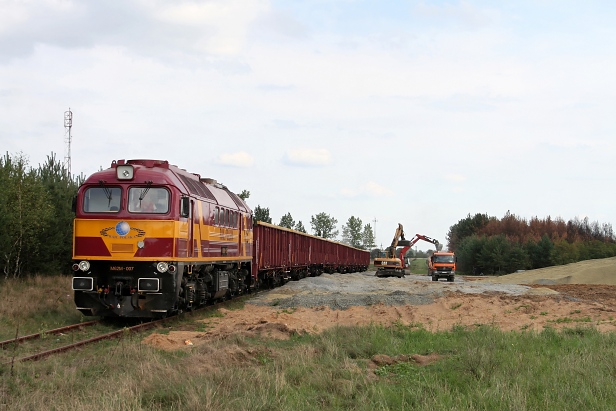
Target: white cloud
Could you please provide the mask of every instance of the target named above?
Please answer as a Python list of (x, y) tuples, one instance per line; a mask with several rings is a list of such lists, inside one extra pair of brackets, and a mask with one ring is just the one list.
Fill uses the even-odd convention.
[(447, 174), (446, 176), (445, 174), (445, 179), (449, 181), (456, 182), (463, 182), (467, 180), (467, 177), (463, 175), (457, 174)]
[(156, 5), (151, 9), (157, 20), (180, 28), (191, 27), (197, 29), (195, 42), (197, 49), (215, 54), (232, 55), (237, 54), (243, 50), (251, 24), (260, 16), (269, 9), (268, 2), (262, 1), (223, 0), (221, 1), (165, 3)]
[(471, 29), (476, 29), (487, 26), (492, 22), (495, 16), (493, 12), (486, 9), (481, 9), (465, 1), (463, 1), (458, 4), (452, 4), (436, 5), (421, 3), (414, 8), (414, 11), (426, 19), (431, 19), (433, 23), (449, 23), (460, 28)]
[(287, 152), (284, 159), (287, 164), (298, 166), (318, 167), (328, 165), (332, 163), (331, 153), (325, 149), (292, 149)]
[(221, 165), (233, 167), (246, 168), (252, 167), (254, 164), (254, 158), (249, 154), (245, 152), (238, 152), (232, 153), (222, 154), (215, 159), (215, 163)]
[(375, 198), (390, 197), (394, 195), (394, 192), (390, 189), (373, 181), (369, 181), (356, 189), (343, 188), (340, 192), (343, 197), (347, 197), (351, 198), (356, 197), (370, 197)]
[(303, 38), (307, 37), (309, 31), (307, 27), (296, 19), (289, 13), (285, 11), (270, 10), (268, 13), (264, 13), (254, 24), (256, 30), (267, 33), (272, 33), (293, 38)]

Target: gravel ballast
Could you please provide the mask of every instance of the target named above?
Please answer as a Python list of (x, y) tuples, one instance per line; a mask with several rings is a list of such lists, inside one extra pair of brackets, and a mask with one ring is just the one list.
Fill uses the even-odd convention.
[(297, 281), (291, 281), (283, 286), (261, 294), (247, 302), (251, 304), (273, 306), (283, 308), (302, 307), (313, 308), (326, 306), (335, 309), (343, 310), (353, 306), (367, 306), (379, 304), (390, 305), (421, 305), (433, 303), (435, 299), (441, 297), (450, 292), (457, 292), (469, 294), (492, 293), (503, 293), (511, 295), (521, 295), (529, 292), (530, 287), (516, 284), (500, 284), (488, 282), (467, 281), (462, 277), (456, 277), (453, 283), (443, 281), (433, 282), (430, 277), (423, 275), (407, 275), (403, 278), (392, 277), (376, 278), (374, 270), (361, 273), (343, 274), (323, 274), (317, 277), (310, 277)]

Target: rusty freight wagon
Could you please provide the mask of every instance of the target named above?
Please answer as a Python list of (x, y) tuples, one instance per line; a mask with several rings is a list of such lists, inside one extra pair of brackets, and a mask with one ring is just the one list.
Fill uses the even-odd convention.
[(257, 222), (253, 229), (254, 243), (254, 252), (253, 276), (258, 276), (260, 282), (273, 286), (279, 285), (290, 279), (299, 279), (309, 276), (316, 276), (324, 272), (329, 273), (339, 272), (344, 273), (366, 271), (369, 264), (369, 252), (336, 242), (263, 222)]

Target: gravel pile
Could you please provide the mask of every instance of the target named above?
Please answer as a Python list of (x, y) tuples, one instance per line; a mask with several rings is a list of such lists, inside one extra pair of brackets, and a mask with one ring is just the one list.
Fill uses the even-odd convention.
[(466, 281), (461, 277), (456, 277), (454, 284), (443, 281), (433, 282), (429, 277), (420, 275), (408, 275), (403, 278), (392, 277), (384, 278), (376, 277), (374, 270), (362, 273), (344, 274), (324, 274), (318, 277), (311, 277), (296, 281), (291, 281), (283, 286), (261, 294), (250, 300), (250, 304), (273, 306), (282, 308), (303, 307), (313, 308), (327, 306), (333, 309), (343, 310), (353, 306), (366, 306), (378, 304), (391, 305), (416, 305), (431, 304), (437, 298), (441, 297), (449, 292), (458, 292), (471, 294), (486, 293), (504, 293), (512, 295), (526, 294), (530, 287), (514, 284), (499, 284), (486, 282)]

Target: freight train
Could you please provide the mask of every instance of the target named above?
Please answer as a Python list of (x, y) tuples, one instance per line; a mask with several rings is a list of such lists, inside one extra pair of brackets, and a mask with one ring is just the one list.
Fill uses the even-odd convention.
[(114, 160), (108, 169), (97, 172), (88, 177), (80, 187), (73, 205), (75, 216), (73, 228), (73, 271), (72, 288), (77, 309), (85, 315), (107, 317), (160, 318), (267, 287), (282, 285), (286, 280), (337, 272), (341, 273), (365, 271), (369, 264), (369, 253), (343, 244), (269, 224), (255, 221), (251, 209), (240, 197), (218, 182), (184, 170), (163, 160)]

